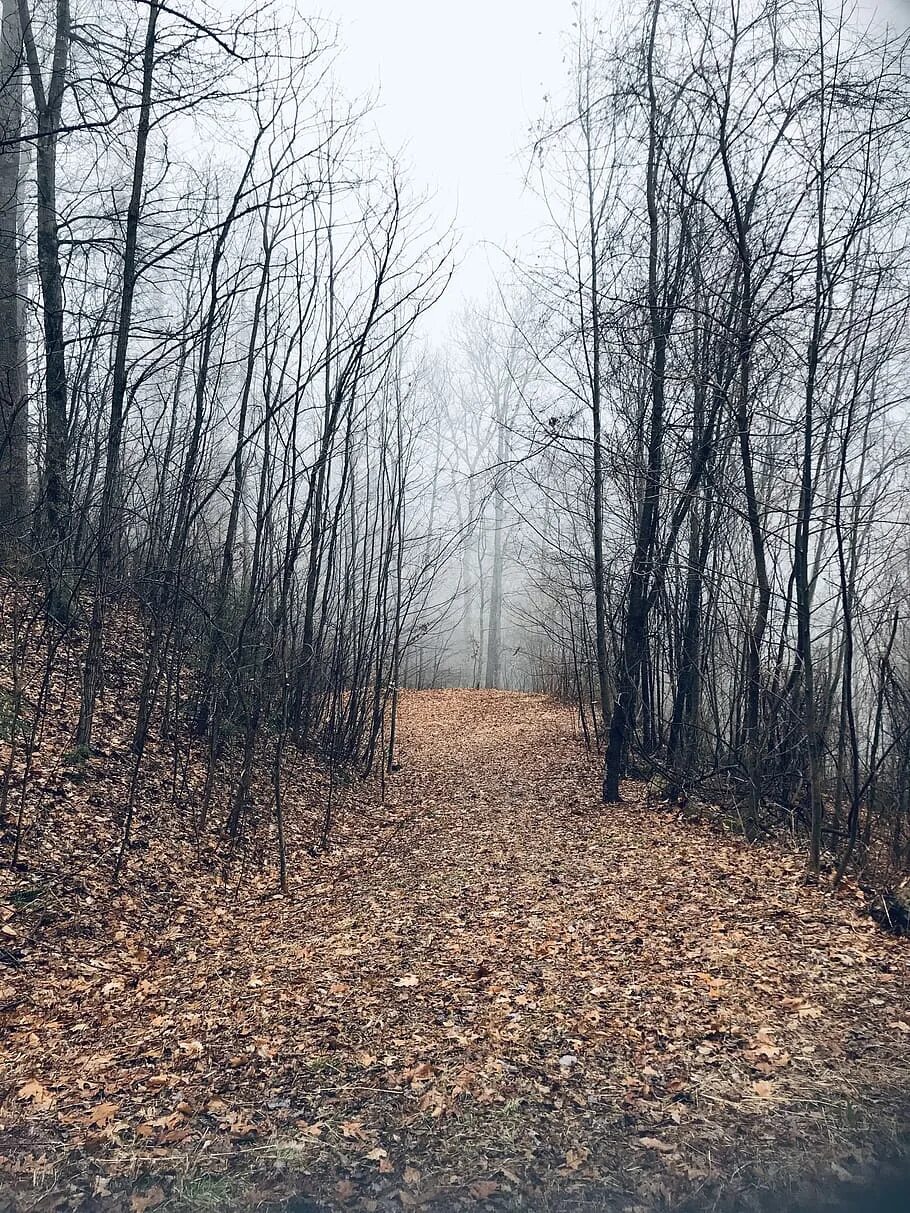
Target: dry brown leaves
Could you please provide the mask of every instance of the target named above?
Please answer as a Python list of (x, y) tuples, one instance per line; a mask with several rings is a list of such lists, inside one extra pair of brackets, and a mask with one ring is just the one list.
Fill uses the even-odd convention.
[(185, 1175), (249, 1174), (245, 1197), (262, 1203), (296, 1191), (311, 1191), (330, 1206), (387, 1207), (507, 1203), (520, 1193), (597, 1188), (644, 1207), (731, 1170), (746, 1158), (786, 1154), (846, 1166), (840, 1129), (849, 1119), (852, 1163), (862, 1165), (909, 1075), (910, 949), (878, 931), (853, 896), (805, 887), (800, 858), (770, 847), (761, 848), (635, 799), (607, 809), (596, 802), (596, 774), (578, 746), (569, 712), (544, 698), (493, 692), (424, 692), (403, 699), (401, 767), (380, 804), (362, 793), (343, 824), (344, 845), (316, 860), (297, 850), (292, 900), (273, 897), (273, 872), (254, 872), (230, 885), (170, 854), (166, 822), (149, 831), (126, 888), (114, 891), (87, 865), (75, 881), (60, 839), (81, 837), (103, 813), (86, 798), (68, 800), (66, 829), (46, 825), (63, 876), (55, 880), (48, 846), (29, 872), (3, 877), (2, 944), (15, 959), (0, 969), (0, 1001), (6, 1058), (0, 1154), (11, 1194), (34, 1180), (48, 1207), (86, 1191), (110, 1208), (194, 1207)]

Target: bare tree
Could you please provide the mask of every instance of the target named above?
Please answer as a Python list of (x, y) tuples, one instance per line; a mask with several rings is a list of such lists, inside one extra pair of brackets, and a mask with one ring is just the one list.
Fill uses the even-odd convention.
[(18, 5), (14, 0), (4, 0), (0, 33), (0, 561), (5, 565), (15, 561), (26, 537), (28, 492), (27, 466), (28, 390), (26, 367), (24, 298), (20, 243), (23, 179), (22, 109), (23, 99), (23, 46)]

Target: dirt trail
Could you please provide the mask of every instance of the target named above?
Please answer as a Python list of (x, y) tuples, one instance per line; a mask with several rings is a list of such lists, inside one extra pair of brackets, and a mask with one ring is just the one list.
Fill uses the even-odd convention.
[(596, 801), (597, 774), (575, 737), (571, 712), (541, 697), (491, 692), (423, 692), (402, 698), (400, 762), (382, 805), (357, 802), (345, 811), (344, 846), (296, 868), (293, 900), (271, 897), (269, 875), (229, 900), (203, 873), (181, 890), (149, 868), (98, 914), (97, 904), (73, 906), (71, 917), (34, 935), (25, 995), (5, 1017), (9, 1070), (1, 1113), (0, 1168), (112, 1193), (109, 1209), (157, 1186), (175, 1208), (202, 1207), (199, 1185), (223, 1185), (226, 1208), (304, 1191), (330, 1205), (372, 1208), (467, 1204), (564, 1204), (593, 1192), (606, 1207), (659, 1208), (677, 1194), (711, 1191), (735, 1173), (744, 1187), (809, 1172), (845, 1177), (861, 1171), (908, 1129), (904, 1094), (910, 1078), (910, 947), (879, 932), (848, 889), (837, 898), (804, 886), (802, 859), (645, 804), (632, 784), (626, 805), (606, 808)]

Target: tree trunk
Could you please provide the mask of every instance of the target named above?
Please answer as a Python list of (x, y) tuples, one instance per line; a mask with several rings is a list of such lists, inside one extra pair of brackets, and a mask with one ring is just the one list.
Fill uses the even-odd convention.
[(60, 264), (56, 180), (56, 152), (70, 46), (70, 14), (68, 0), (57, 0), (53, 56), (50, 78), (45, 91), (27, 0), (19, 0), (18, 6), (26, 59), (37, 120), (36, 165), (37, 206), (36, 227), (38, 273), (41, 286), (45, 371), (45, 450), (39, 535), (44, 552), (48, 589), (48, 606), (51, 613), (61, 618), (69, 615), (69, 595), (64, 587), (63, 564), (69, 525), (67, 383), (64, 338), (63, 278)]
[(660, 238), (657, 205), (657, 104), (654, 79), (654, 56), (660, 4), (654, 0), (647, 56), (647, 73), (650, 111), (646, 195), (649, 225), (648, 303), (651, 342), (650, 403), (646, 472), (629, 580), (625, 625), (616, 683), (616, 695), (610, 720), (604, 766), (602, 794), (604, 802), (612, 803), (620, 800), (620, 781), (625, 772), (630, 739), (634, 723), (642, 669), (646, 654), (650, 577), (657, 531), (661, 473), (662, 469), (667, 337), (667, 320), (659, 298), (658, 265)]
[(106, 446), (106, 461), (98, 528), (96, 575), (89, 638), (84, 666), (80, 718), (77, 731), (77, 745), (87, 750), (90, 746), (93, 718), (102, 663), (105, 596), (114, 543), (113, 529), (118, 492), (127, 382), (127, 357), (131, 326), (132, 309), (137, 276), (137, 249), (147, 145), (151, 115), (152, 82), (155, 60), (156, 30), (159, 5), (153, 0), (149, 8), (143, 59), (142, 88), (130, 199), (126, 219), (123, 280), (113, 370), (111, 405)]
[(502, 490), (503, 467), (508, 457), (508, 437), (501, 411), (498, 417), (497, 456), (497, 468), (494, 486), (494, 541), (488, 625), (487, 652), (485, 684), (487, 688), (498, 688), (501, 682), (501, 643), (503, 588), (504, 532), (504, 498)]
[(21, 210), (22, 164), (21, 135), (23, 79), (22, 38), (17, 0), (3, 0), (0, 40), (0, 566), (15, 565), (25, 534), (27, 515), (27, 446), (28, 408), (23, 296), (20, 287), (20, 256), (19, 219)]

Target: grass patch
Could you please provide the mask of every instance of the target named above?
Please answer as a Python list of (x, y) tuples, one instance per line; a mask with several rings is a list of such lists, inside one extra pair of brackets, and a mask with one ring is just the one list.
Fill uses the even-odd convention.
[(200, 1176), (186, 1178), (175, 1185), (168, 1203), (171, 1207), (175, 1205), (188, 1213), (207, 1213), (239, 1207), (242, 1194), (246, 1186), (243, 1178), (239, 1176)]

